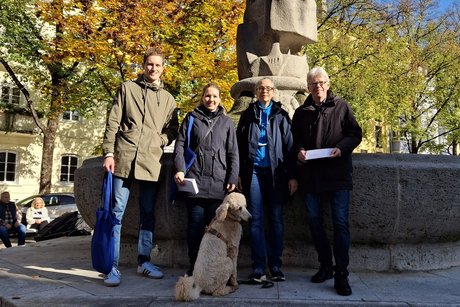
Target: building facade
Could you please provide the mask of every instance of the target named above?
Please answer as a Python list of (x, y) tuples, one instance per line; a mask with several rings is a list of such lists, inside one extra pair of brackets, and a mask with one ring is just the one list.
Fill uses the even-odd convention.
[[(35, 123), (25, 100), (18, 87), (13, 83), (1, 65), (0, 67), (0, 191), (9, 191), (13, 200), (19, 200), (39, 192), (40, 169), (41, 168), (43, 135)], [(76, 111), (66, 111), (61, 116), (54, 149), (51, 184), (51, 192), (73, 192), (74, 171), (86, 159), (96, 154), (97, 150), (101, 145), (105, 125), (106, 115), (105, 110), (101, 110), (99, 118), (85, 119)], [(39, 118), (45, 123), (46, 118)]]

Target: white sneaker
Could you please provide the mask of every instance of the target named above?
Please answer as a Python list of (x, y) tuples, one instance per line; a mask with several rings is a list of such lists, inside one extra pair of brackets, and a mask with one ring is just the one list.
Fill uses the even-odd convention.
[(120, 284), (121, 280), (121, 274), (119, 271), (116, 267), (113, 267), (110, 273), (105, 276), (104, 280), (104, 284), (109, 287), (112, 287), (117, 286)]
[(138, 273), (150, 278), (159, 279), (163, 278), (164, 275), (163, 274), (158, 267), (153, 264), (149, 262), (144, 262), (142, 265), (138, 266), (137, 270), (137, 274)]

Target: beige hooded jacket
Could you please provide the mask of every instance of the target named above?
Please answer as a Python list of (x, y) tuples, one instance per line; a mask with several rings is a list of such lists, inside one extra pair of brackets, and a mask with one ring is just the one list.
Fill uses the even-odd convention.
[(128, 81), (122, 84), (118, 92), (108, 118), (103, 143), (103, 154), (114, 153), (115, 169), (114, 175), (125, 178), (134, 178), (138, 180), (158, 181), (161, 167), (160, 160), (163, 153), (163, 147), (169, 144), (178, 136), (178, 124), (176, 102), (170, 93), (163, 89), (163, 84), (158, 85), (146, 82), (142, 76), (134, 81)]

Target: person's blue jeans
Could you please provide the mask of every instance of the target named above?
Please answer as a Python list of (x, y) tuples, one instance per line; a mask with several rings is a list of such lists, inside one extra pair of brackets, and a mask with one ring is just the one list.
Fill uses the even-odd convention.
[(188, 198), (186, 202), (187, 208), (188, 225), (187, 226), (187, 239), (190, 268), (193, 269), (198, 253), (200, 244), (205, 231), (205, 227), (210, 224), (216, 213), (216, 209), (220, 206), (223, 200), (194, 198)]
[[(282, 264), (281, 258), (283, 250), (284, 235), (283, 212), (283, 200), (282, 193), (275, 191), (273, 187), (273, 182), (270, 168), (259, 168), (255, 167), (253, 171), (248, 198), (248, 210), (252, 216), (250, 223), (251, 253), (252, 265), (254, 270), (261, 273), (265, 272), (267, 258), (268, 262), (268, 266), (270, 270), (275, 267), (280, 268)], [(268, 238), (266, 235), (264, 224), (264, 218), (266, 215), (268, 219)]]
[(12, 232), (16, 232), (18, 236), (18, 246), (25, 245), (26, 231), (26, 226), (20, 223), (19, 224), (19, 225), (12, 230), (8, 230), (5, 226), (0, 226), (0, 238), (5, 246), (6, 247), (8, 248), (12, 246), (11, 242), (9, 238), (9, 234)]
[(318, 260), (322, 266), (332, 266), (332, 253), (331, 246), (326, 234), (323, 223), (323, 204), (328, 203), (330, 204), (333, 229), (333, 253), (336, 265), (335, 272), (348, 272), (347, 269), (349, 262), (349, 253), (350, 237), (348, 216), (349, 214), (349, 204), (350, 192), (347, 190), (334, 191), (316, 194), (306, 193), (304, 200), (306, 205), (310, 230), (313, 242), (318, 255)]
[[(140, 219), (138, 245), (138, 264), (141, 265), (142, 263), (150, 261), (150, 255), (153, 248), (154, 238), (154, 229), (155, 219), (154, 212), (158, 183), (156, 182), (136, 180), (139, 185), (139, 215)], [(114, 261), (113, 266), (118, 267), (120, 251), (121, 222), (124, 214), (129, 197), (131, 184), (135, 180), (113, 176), (113, 207), (112, 211), (117, 219), (120, 221), (120, 224), (114, 226)]]

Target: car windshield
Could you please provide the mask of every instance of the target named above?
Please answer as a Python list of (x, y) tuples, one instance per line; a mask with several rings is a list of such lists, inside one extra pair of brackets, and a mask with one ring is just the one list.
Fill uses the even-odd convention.
[(39, 196), (39, 195), (32, 196), (18, 202), (18, 206), (23, 207), (30, 207), (32, 202), (34, 198), (38, 197), (42, 197), (45, 203), (45, 207), (60, 205), (64, 205), (75, 204), (75, 200), (73, 196), (69, 195), (59, 194), (50, 194), (48, 195)]

